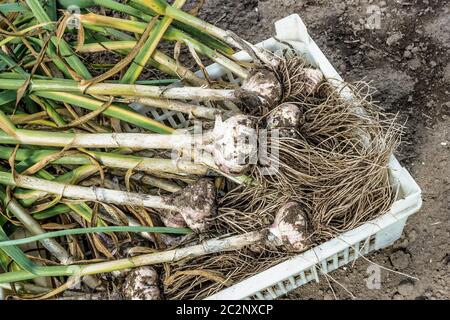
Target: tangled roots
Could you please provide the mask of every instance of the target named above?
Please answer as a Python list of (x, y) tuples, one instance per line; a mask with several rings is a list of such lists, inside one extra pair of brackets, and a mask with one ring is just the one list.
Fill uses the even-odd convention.
[[(396, 192), (391, 184), (388, 165), (391, 157), (400, 140), (402, 127), (395, 123), (395, 117), (383, 113), (370, 101), (370, 88), (362, 83), (349, 87), (356, 98), (350, 101), (341, 97), (332, 86), (324, 82), (314, 94), (285, 98), (298, 107), (302, 118), (295, 129), (295, 136), (281, 134), (276, 142), (278, 146), (278, 155), (269, 157), (270, 164), (278, 168), (269, 174), (262, 165), (254, 166), (249, 174), (253, 180), (252, 184), (237, 187), (229, 185), (229, 191), (220, 199), (218, 215), (214, 220), (214, 234), (244, 233), (270, 227), (274, 222), (277, 211), (285, 204), (294, 201), (300, 205), (308, 226), (307, 242), (310, 246), (327, 240), (354, 228), (387, 212), (395, 199)], [(171, 281), (166, 283), (166, 291), (171, 298), (202, 298), (280, 262), (292, 255), (289, 251), (279, 250), (260, 244), (239, 251), (199, 258), (174, 268), (171, 272)], [(291, 81), (290, 93), (294, 92), (300, 81)]]

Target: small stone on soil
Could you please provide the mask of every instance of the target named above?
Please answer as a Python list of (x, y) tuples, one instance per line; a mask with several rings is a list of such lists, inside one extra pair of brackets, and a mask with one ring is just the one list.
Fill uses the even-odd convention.
[(414, 71), (420, 68), (421, 66), (421, 64), (420, 59), (416, 58), (412, 59), (408, 64), (410, 69)]
[(409, 232), (408, 233), (408, 238), (410, 242), (414, 242), (417, 238), (417, 231), (414, 229)]
[(400, 32), (396, 32), (387, 38), (386, 43), (389, 47), (390, 46), (397, 44), (403, 37), (403, 34)]

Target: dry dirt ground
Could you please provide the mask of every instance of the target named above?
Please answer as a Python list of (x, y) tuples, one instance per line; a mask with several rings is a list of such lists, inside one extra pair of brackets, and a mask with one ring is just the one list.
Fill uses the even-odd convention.
[[(299, 14), (309, 29), (310, 34), (332, 63), (347, 81), (369, 80), (378, 91), (375, 97), (386, 110), (400, 113), (400, 120), (405, 122), (407, 127), (402, 145), (397, 155), (402, 164), (406, 166), (423, 190), (423, 209), (409, 219), (403, 237), (392, 246), (369, 256), (370, 260), (396, 272), (381, 270), (381, 285), (379, 289), (368, 289), (366, 285), (368, 262), (361, 259), (352, 266), (332, 273), (328, 283), (323, 277), (320, 284), (309, 284), (289, 294), (288, 299), (381, 299), (450, 299), (450, 230), (449, 226), (450, 204), (450, 1), (442, 0), (223, 0), (206, 0), (201, 13), (203, 18), (239, 34), (252, 42), (257, 42), (274, 35), (273, 22), (293, 13)], [(372, 30), (367, 28), (367, 23), (378, 28)], [(398, 272), (410, 275), (418, 281), (402, 275)], [(380, 12), (380, 20), (375, 16)]]

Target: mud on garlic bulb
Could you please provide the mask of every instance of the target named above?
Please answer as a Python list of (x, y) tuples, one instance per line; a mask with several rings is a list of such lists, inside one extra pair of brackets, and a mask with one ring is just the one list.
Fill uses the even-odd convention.
[(164, 210), (160, 211), (160, 217), (164, 224), (169, 227), (185, 227), (187, 226), (196, 232), (204, 232), (208, 227), (208, 218), (213, 217), (216, 213), (217, 208), (216, 201), (216, 190), (213, 182), (206, 178), (202, 178), (191, 184), (181, 190), (166, 197), (166, 200), (178, 207), (183, 208), (178, 211), (172, 211)]
[(275, 105), (279, 103), (282, 97), (282, 85), (279, 80), (275, 72), (268, 69), (257, 69), (244, 81), (241, 87), (244, 91), (251, 92), (255, 94), (260, 98), (259, 102), (265, 104), (271, 105)]
[(206, 230), (208, 226), (208, 219), (214, 216), (217, 210), (216, 199), (216, 190), (214, 184), (210, 179), (203, 178), (189, 185), (182, 190), (172, 195), (173, 203), (178, 206), (185, 207), (179, 212), (188, 226), (193, 230), (198, 232), (202, 232)]
[(268, 115), (267, 120), (267, 129), (284, 128), (295, 128), (299, 127), (302, 121), (302, 117), (303, 113), (298, 106), (292, 103), (284, 103), (276, 108)]
[(284, 103), (276, 108), (267, 116), (266, 121), (266, 126), (268, 130), (273, 130), (278, 129), (280, 137), (285, 137), (296, 138), (298, 135), (298, 131), (303, 121), (303, 114), (300, 108), (296, 105), (292, 103)]
[(290, 251), (301, 252), (308, 248), (308, 226), (307, 219), (300, 204), (296, 202), (288, 202), (279, 209), (275, 216), (275, 219), (272, 225), (269, 229), (269, 235), (268, 239), (270, 244), (283, 247)]
[(125, 300), (161, 300), (161, 294), (160, 290), (158, 286), (158, 275), (155, 269), (151, 267), (147, 266), (143, 266), (131, 270), (127, 275), (123, 284), (122, 290), (122, 294)]
[(163, 223), (166, 227), (180, 228), (184, 228), (187, 227), (186, 221), (185, 221), (183, 217), (179, 212), (167, 210), (162, 210), (159, 215)]

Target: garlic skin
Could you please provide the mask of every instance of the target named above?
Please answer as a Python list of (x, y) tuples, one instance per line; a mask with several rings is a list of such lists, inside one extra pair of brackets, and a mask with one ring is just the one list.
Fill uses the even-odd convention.
[(246, 79), (244, 81), (241, 87), (244, 91), (248, 91), (254, 93), (259, 96), (260, 99), (263, 104), (268, 104), (269, 106), (273, 106), (279, 103), (281, 99), (282, 95), (282, 86), (276, 75), (276, 73), (268, 69), (258, 69)]
[(122, 293), (123, 297), (127, 300), (161, 300), (161, 294), (160, 290), (158, 286), (158, 275), (154, 268), (147, 266), (136, 268), (130, 271), (126, 277), (125, 281), (122, 288)]
[(205, 146), (204, 150), (212, 155), (215, 163), (224, 173), (233, 175), (242, 174), (252, 164), (251, 161), (257, 152), (257, 136), (255, 123), (250, 117), (243, 115), (234, 116), (222, 122), (220, 114), (216, 119), (215, 126), (212, 132), (212, 143)]
[(300, 205), (296, 202), (288, 202), (279, 209), (275, 216), (274, 222), (269, 229), (269, 241), (276, 246), (282, 246), (291, 251), (300, 252), (308, 248), (306, 241), (308, 230), (308, 226), (306, 218)]

